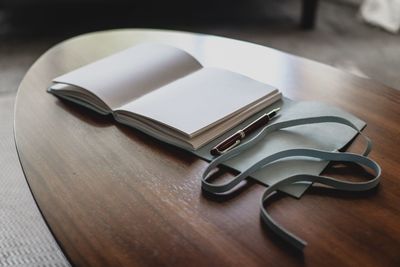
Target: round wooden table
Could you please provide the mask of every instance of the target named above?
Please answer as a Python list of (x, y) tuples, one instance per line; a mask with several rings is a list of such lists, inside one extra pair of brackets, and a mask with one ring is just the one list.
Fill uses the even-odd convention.
[[(59, 44), (49, 50), (35, 62), (21, 83), (17, 96), (15, 114), (15, 139), (22, 167), (37, 204), (56, 239), (69, 260), (76, 266), (350, 266), (397, 266), (400, 262), (400, 181), (399, 176), (400, 92), (369, 80), (353, 76), (324, 65), (258, 45), (225, 38), (179, 32), (141, 29), (137, 30), (120, 30), (92, 33), (73, 38)], [(188, 153), (163, 144), (135, 130), (115, 123), (112, 118), (102, 116), (73, 104), (62, 101), (45, 92), (53, 78), (88, 63), (139, 43), (149, 41), (168, 43), (188, 50), (206, 66), (217, 66), (239, 72), (277, 87), (288, 97), (297, 100), (303, 99), (324, 101), (338, 106), (365, 120), (368, 124), (365, 133), (376, 143), (371, 157), (379, 162), (383, 170), (381, 186), (376, 190), (362, 194), (340, 193), (324, 188), (313, 188), (300, 200), (287, 197), (278, 197), (267, 207), (271, 215), (284, 226), (309, 242), (303, 254), (297, 253), (261, 225), (259, 214), (259, 200), (264, 189), (262, 185), (250, 181), (244, 188), (232, 195), (216, 198), (201, 192), (200, 176), (207, 164)]]

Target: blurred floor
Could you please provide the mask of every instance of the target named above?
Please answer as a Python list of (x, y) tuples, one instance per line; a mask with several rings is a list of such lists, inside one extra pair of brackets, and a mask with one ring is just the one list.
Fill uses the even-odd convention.
[(21, 169), (15, 147), (13, 136), (13, 117), (14, 95), (10, 94), (6, 95), (0, 93), (0, 204), (0, 266), (55, 266), (70, 266), (48, 229), (36, 206)]
[[(201, 5), (203, 6), (190, 5), (184, 7), (190, 11), (183, 15), (180, 6), (168, 7), (173, 15), (167, 16), (168, 12), (150, 13), (151, 7), (135, 9), (113, 9), (110, 14), (108, 9), (76, 9), (68, 7), (66, 10), (57, 8), (51, 10), (40, 8), (0, 13), (0, 146), (1, 150), (0, 197), (0, 266), (68, 266), (40, 216), (25, 181), (18, 162), (12, 136), (12, 110), (13, 100), (19, 83), (31, 64), (44, 52), (53, 45), (69, 37), (90, 31), (117, 28), (157, 28), (190, 31), (218, 35), (245, 40), (276, 48), (293, 54), (319, 61), (362, 76), (367, 76), (395, 88), (400, 88), (400, 36), (390, 34), (364, 24), (357, 18), (358, 8), (356, 4), (359, 0), (320, 0), (317, 28), (312, 31), (299, 30), (300, 0), (250, 1), (236, 1), (233, 10), (226, 8), (231, 1), (223, 0), (216, 6)], [(86, 12), (90, 12), (91, 16), (87, 16)]]

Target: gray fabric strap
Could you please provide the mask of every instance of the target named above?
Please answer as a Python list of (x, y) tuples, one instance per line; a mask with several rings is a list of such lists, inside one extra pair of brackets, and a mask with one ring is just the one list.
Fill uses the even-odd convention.
[[(256, 171), (273, 162), (283, 159), (298, 156), (333, 161), (351, 162), (371, 168), (375, 173), (375, 178), (367, 182), (356, 183), (341, 181), (330, 177), (309, 175), (305, 174), (292, 176), (284, 179), (270, 186), (263, 195), (261, 203), (261, 216), (263, 220), (270, 229), (296, 247), (301, 249), (305, 246), (305, 242), (290, 233), (273, 221), (266, 211), (263, 204), (266, 199), (275, 191), (283, 186), (304, 181), (313, 183), (316, 182), (331, 186), (337, 189), (349, 191), (360, 191), (370, 189), (378, 184), (381, 170), (378, 164), (372, 160), (366, 157), (371, 150), (372, 145), (371, 141), (358, 130), (356, 126), (349, 121), (343, 118), (334, 116), (318, 116), (284, 121), (269, 125), (259, 132), (256, 136), (239, 146), (213, 160), (204, 172), (202, 178), (202, 188), (206, 191), (215, 194), (225, 193), (233, 189), (247, 177)], [(324, 123), (331, 122), (347, 125), (355, 130), (366, 139), (366, 147), (362, 155), (350, 153), (332, 152), (304, 148), (284, 150), (265, 157), (252, 165), (247, 169), (227, 182), (216, 184), (209, 181), (211, 171), (220, 164), (237, 155), (256, 144), (260, 140), (270, 133), (277, 130), (290, 127), (308, 124), (319, 123)]]
[[(337, 123), (347, 125), (355, 130), (366, 139), (366, 147), (362, 155), (367, 156), (371, 150), (372, 146), (371, 140), (362, 134), (354, 124), (343, 118), (335, 116), (320, 116), (316, 117), (311, 117), (284, 121), (269, 125), (260, 131), (257, 135), (226, 153), (219, 156), (212, 160), (204, 172), (202, 178), (202, 185), (203, 189), (211, 193), (223, 193), (232, 189), (249, 175), (267, 164), (282, 158), (282, 155), (287, 155), (286, 151), (282, 151), (268, 156), (251, 166), (246, 170), (226, 183), (218, 184), (211, 183), (207, 181), (209, 175), (212, 170), (220, 164), (236, 156), (255, 145), (269, 133), (282, 129), (301, 125), (330, 122), (333, 123)], [(291, 151), (293, 150), (286, 150)]]
[(298, 182), (305, 182), (318, 183), (326, 185), (339, 190), (350, 191), (363, 191), (368, 190), (376, 186), (379, 182), (381, 170), (378, 164), (374, 161), (364, 156), (350, 153), (329, 152), (307, 149), (295, 149), (291, 151), (287, 150), (284, 154), (289, 157), (295, 155), (295, 154), (332, 161), (351, 162), (367, 167), (374, 171), (374, 178), (365, 182), (356, 182), (342, 181), (331, 177), (310, 175), (305, 174), (292, 176), (278, 182), (268, 187), (264, 193), (261, 200), (261, 217), (264, 223), (274, 232), (295, 247), (299, 249), (304, 249), (306, 242), (292, 234), (273, 220), (267, 212), (264, 206), (265, 201), (277, 190), (281, 187)]

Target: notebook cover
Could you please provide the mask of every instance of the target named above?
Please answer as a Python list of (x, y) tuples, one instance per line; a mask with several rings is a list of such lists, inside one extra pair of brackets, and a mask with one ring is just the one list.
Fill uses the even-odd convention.
[[(351, 141), (358, 132), (347, 126), (334, 123), (321, 123), (319, 124), (305, 125), (287, 128), (272, 133), (266, 136), (256, 145), (224, 163), (224, 165), (241, 172), (248, 168), (254, 163), (267, 156), (282, 150), (294, 148), (310, 148), (331, 151), (340, 149)], [(367, 124), (353, 115), (336, 107), (321, 102), (295, 101), (285, 98), (281, 101), (276, 103), (272, 106), (250, 118), (222, 136), (193, 153), (209, 162), (213, 157), (210, 153), (211, 148), (230, 135), (240, 129), (244, 127), (262, 114), (276, 107), (281, 107), (280, 115), (275, 119), (271, 123), (300, 118), (316, 116), (339, 116), (348, 119), (361, 130)], [(287, 177), (298, 174), (306, 174), (319, 175), (329, 162), (315, 159), (296, 157), (275, 162), (252, 174), (250, 177), (268, 186)], [(300, 183), (285, 187), (281, 191), (285, 192), (294, 197), (300, 198), (310, 184), (308, 183)]]

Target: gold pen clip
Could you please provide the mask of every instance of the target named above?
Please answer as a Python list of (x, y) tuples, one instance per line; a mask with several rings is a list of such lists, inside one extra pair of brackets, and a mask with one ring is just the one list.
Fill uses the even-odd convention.
[(237, 141), (230, 146), (223, 150), (222, 151), (218, 149), (218, 147), (215, 148), (216, 152), (220, 154), (220, 155), (225, 153), (229, 150), (237, 146), (241, 141), (242, 140), (235, 140)]

